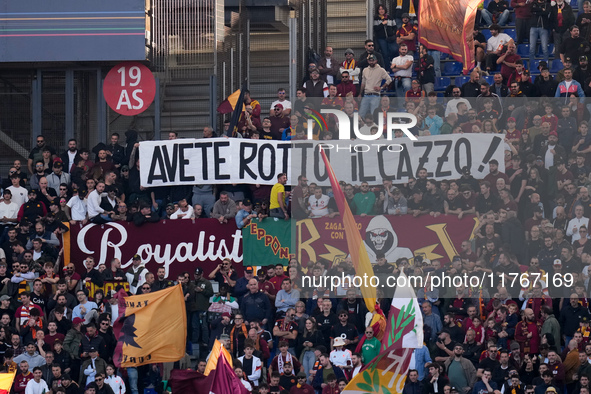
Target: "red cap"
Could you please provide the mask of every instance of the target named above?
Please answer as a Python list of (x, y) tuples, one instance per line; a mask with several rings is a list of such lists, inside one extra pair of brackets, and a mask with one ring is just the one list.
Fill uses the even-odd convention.
[(231, 314), (227, 312), (224, 313), (220, 316), (224, 317), (227, 317), (231, 319)]
[(558, 135), (556, 131), (552, 131), (548, 134), (551, 135), (558, 137)]
[(84, 322), (84, 319), (80, 318), (81, 317), (77, 317), (73, 319), (72, 323), (74, 326), (80, 324)]
[(513, 121), (511, 122), (516, 122), (516, 119), (514, 117), (509, 117), (507, 120), (507, 122)]
[(274, 107), (275, 109), (280, 108), (280, 109), (284, 109), (283, 105), (281, 104), (276, 104)]

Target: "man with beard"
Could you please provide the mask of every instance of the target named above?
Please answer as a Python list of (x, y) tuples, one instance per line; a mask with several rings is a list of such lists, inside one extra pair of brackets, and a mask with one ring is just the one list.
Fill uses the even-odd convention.
[(359, 115), (363, 118), (368, 113), (373, 114), (380, 104), (380, 93), (390, 84), (392, 80), (388, 73), (378, 64), (378, 60), (375, 54), (369, 54), (367, 58), (368, 67), (362, 71), (362, 81), (359, 95), (363, 94), (364, 96), (359, 109)]
[(520, 344), (521, 352), (525, 354), (537, 354), (540, 341), (541, 324), (536, 321), (535, 315), (533, 309), (527, 307), (524, 311), (524, 319), (516, 325), (515, 337), (516, 341)]

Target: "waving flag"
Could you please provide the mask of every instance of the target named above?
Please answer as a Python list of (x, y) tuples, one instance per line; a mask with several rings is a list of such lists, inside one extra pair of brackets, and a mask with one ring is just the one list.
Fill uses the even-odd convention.
[(12, 373), (0, 373), (0, 394), (9, 394), (11, 391), (16, 372)]
[(423, 324), (421, 312), (414, 291), (405, 274), (402, 271), (396, 282), (403, 285), (396, 288), (388, 319), (385, 337), (382, 341), (382, 348), (380, 354), (363, 368), (349, 383), (341, 394), (356, 394), (379, 393), (388, 394), (401, 393), (404, 387), (405, 380), (408, 373), (411, 359), (415, 348), (423, 347)]
[(419, 348), (423, 346), (423, 322), (421, 310), (416, 297), (414, 290), (403, 271), (398, 278), (398, 283), (404, 282), (406, 286), (398, 286), (391, 304), (389, 315), (385, 332), (386, 337), (382, 342), (382, 350), (384, 351), (390, 348)]
[(366, 394), (370, 393), (389, 394), (395, 394), (402, 393), (407, 375), (409, 370), (410, 362), (414, 349), (406, 348), (399, 348), (380, 353), (376, 358), (364, 367), (347, 385), (341, 394)]
[[(173, 393), (217, 394), (249, 394), (249, 392), (236, 375), (231, 365), (226, 357), (216, 357), (216, 363), (214, 367), (207, 376), (196, 371), (186, 370), (173, 370), (171, 374), (170, 383)], [(218, 352), (218, 356), (222, 353)]]
[(218, 363), (218, 358), (223, 355), (226, 359), (231, 368), (233, 368), (233, 364), (232, 357), (227, 349), (222, 345), (220, 341), (216, 339), (212, 348), (204, 373), (204, 375), (209, 375), (209, 373), (217, 367)]
[[(366, 275), (370, 277), (374, 276), (374, 271), (362, 238), (357, 227), (354, 217), (351, 211), (338, 181), (327, 156), (319, 144), (319, 148), (324, 162), (334, 195), (334, 198), (340, 214), (343, 219), (343, 223), (346, 236), (348, 249), (351, 256), (356, 275), (362, 277)], [(360, 286), (361, 293), (364, 298), (367, 309), (371, 312), (375, 312), (376, 298), (376, 288), (369, 286)]]
[(474, 25), (478, 6), (483, 0), (462, 0), (447, 2), (436, 0), (420, 0), (419, 15), (419, 42), (429, 48), (450, 54), (456, 60), (462, 63), (464, 75), (474, 67), (475, 60), (473, 56), (474, 45), (473, 40)]
[(119, 317), (114, 325), (115, 336), (118, 340), (113, 359), (116, 367), (131, 367), (164, 362), (175, 362), (181, 359), (185, 354), (187, 330), (187, 321), (183, 291), (181, 284), (157, 292), (140, 295), (125, 297), (122, 289), (119, 294)]

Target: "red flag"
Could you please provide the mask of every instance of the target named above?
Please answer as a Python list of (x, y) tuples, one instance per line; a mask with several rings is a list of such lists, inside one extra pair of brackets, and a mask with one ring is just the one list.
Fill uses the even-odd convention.
[[(249, 394), (249, 392), (236, 375), (226, 359), (226, 357), (219, 357), (217, 367), (215, 370), (211, 371), (208, 377), (212, 381), (212, 385), (208, 391), (203, 390), (203, 394), (211, 394), (209, 393), (218, 394)], [(198, 390), (196, 393), (201, 394)]]
[(474, 45), (473, 33), (477, 9), (482, 0), (461, 0), (449, 2), (442, 2), (438, 0), (420, 0), (419, 15), (419, 41), (428, 48), (437, 50), (450, 54), (455, 60), (462, 62), (464, 75), (473, 68), (475, 60), (473, 56)]
[(197, 393), (204, 387), (210, 387), (211, 383), (206, 375), (200, 373), (200, 372), (189, 370), (172, 370), (169, 383), (173, 393)]
[(173, 393), (215, 394), (249, 394), (249, 392), (237, 376), (225, 357), (219, 357), (217, 363), (217, 367), (210, 372), (208, 376), (195, 371), (187, 370), (173, 370), (171, 374), (170, 383)]

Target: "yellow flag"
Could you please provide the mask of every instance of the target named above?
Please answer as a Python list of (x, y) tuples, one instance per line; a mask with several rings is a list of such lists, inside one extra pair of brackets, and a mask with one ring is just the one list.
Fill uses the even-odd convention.
[(130, 367), (163, 362), (174, 362), (180, 360), (185, 354), (187, 331), (187, 320), (182, 286), (178, 285), (159, 291), (146, 294), (120, 298), (119, 309), (120, 317), (114, 325), (115, 335), (118, 341), (114, 356), (114, 361), (118, 367)]
[(12, 372), (14, 373), (0, 373), (0, 394), (6, 394), (10, 393), (13, 383), (13, 382), (16, 372)]
[(223, 354), (223, 355), (233, 370), (233, 365), (232, 358), (228, 350), (223, 346), (221, 342), (216, 339), (209, 357), (204, 374), (207, 376), (213, 370), (217, 368), (219, 356)]

